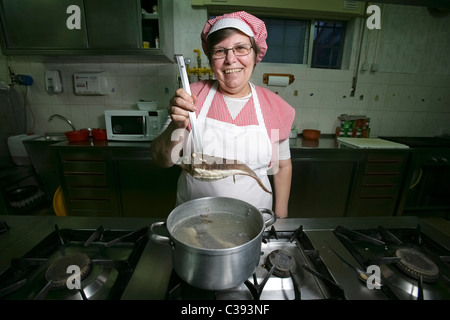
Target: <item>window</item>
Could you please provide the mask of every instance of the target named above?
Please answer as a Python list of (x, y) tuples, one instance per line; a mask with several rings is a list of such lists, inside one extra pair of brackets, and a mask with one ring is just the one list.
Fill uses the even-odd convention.
[(340, 69), (342, 58), (345, 22), (339, 21), (315, 21), (313, 47), (311, 61), (311, 67), (334, 69)]
[[(341, 65), (344, 42), (345, 26), (345, 21), (311, 20), (303, 20), (287, 19), (260, 17), (265, 22), (268, 33), (267, 43), (269, 48), (263, 62), (302, 64), (309, 64), (315, 68), (341, 69)], [(311, 53), (311, 57), (308, 57), (309, 48), (312, 48)], [(314, 32), (310, 35), (311, 27)]]
[(308, 55), (308, 42), (310, 25), (310, 21), (304, 20), (293, 20), (266, 18), (260, 18), (265, 22), (268, 33), (267, 43), (269, 48), (262, 62), (290, 63), (295, 64), (306, 64)]

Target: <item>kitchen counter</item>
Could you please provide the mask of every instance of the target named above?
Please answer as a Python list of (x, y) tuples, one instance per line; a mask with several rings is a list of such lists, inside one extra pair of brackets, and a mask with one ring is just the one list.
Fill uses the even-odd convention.
[[(322, 134), (318, 140), (313, 140), (305, 139), (301, 134), (296, 138), (290, 138), (289, 143), (291, 150), (307, 149), (312, 150), (345, 150), (351, 152), (354, 150), (361, 150), (361, 148), (353, 147), (347, 144), (338, 141), (334, 134)], [(151, 145), (150, 141), (139, 142), (129, 141), (101, 141), (90, 139), (86, 141), (74, 142), (65, 141), (53, 142), (50, 146), (61, 147), (89, 147), (102, 148), (106, 147), (111, 148), (124, 148), (149, 149)], [(389, 149), (383, 148), (384, 151), (399, 150), (395, 148)], [(353, 138), (356, 140), (364, 140), (364, 138), (359, 139)], [(407, 153), (409, 149), (403, 149)], [(39, 141), (39, 139), (35, 139), (34, 141)], [(368, 150), (368, 148), (364, 148), (364, 150)]]
[[(11, 259), (22, 256), (47, 235), (54, 231), (56, 224), (60, 229), (67, 228), (90, 229), (94, 230), (101, 225), (104, 229), (127, 230), (136, 230), (162, 220), (147, 218), (111, 218), (93, 217), (19, 216), (0, 216), (0, 220), (5, 221), (11, 229), (0, 235), (0, 254), (2, 258), (0, 262), (0, 273), (9, 267)], [(150, 239), (146, 246), (124, 293), (122, 299), (145, 300), (164, 299), (167, 286), (172, 271), (171, 260), (171, 251), (169, 246), (154, 243)], [(312, 239), (318, 239), (319, 232), (327, 231), (331, 232), (336, 226), (340, 225), (349, 228), (370, 228), (382, 225), (387, 228), (400, 226), (414, 228), (420, 224), (422, 232), (426, 233), (446, 247), (450, 249), (450, 238), (419, 218), (411, 216), (410, 217), (338, 218), (298, 219), (289, 218), (275, 221), (274, 227), (278, 231), (294, 231), (302, 224), (304, 230), (312, 233), (317, 232), (316, 236), (312, 235)]]
[[(401, 199), (404, 178), (408, 174), (407, 167), (411, 149), (376, 149), (354, 148), (337, 141), (335, 135), (325, 133), (317, 140), (306, 140), (300, 135), (294, 139), (289, 139), (293, 170), (293, 180), (289, 211), (295, 211), (300, 214), (294, 218), (344, 216), (377, 215), (401, 215)], [(91, 139), (83, 142), (60, 141), (50, 145), (46, 150), (54, 154), (53, 161), (54, 165), (50, 165), (51, 161), (39, 162), (47, 164), (47, 171), (51, 176), (46, 181), (52, 182), (46, 193), (51, 197), (61, 184), (67, 204), (69, 203), (68, 215), (136, 216), (148, 218), (150, 213), (138, 206), (141, 203), (150, 202), (159, 207), (159, 217), (165, 217), (170, 213), (172, 204), (176, 198), (176, 189), (180, 168), (175, 166), (169, 169), (162, 169), (152, 162), (150, 149), (151, 142), (100, 141)], [(393, 180), (378, 182), (376, 187), (362, 189), (366, 168), (373, 170), (368, 174), (381, 176), (374, 179), (386, 179), (384, 169), (399, 177)], [(93, 195), (89, 199), (75, 192), (73, 185), (83, 188), (84, 194)], [(93, 192), (98, 190), (86, 186), (87, 182), (90, 186), (101, 187), (103, 193), (99, 195)], [(361, 198), (358, 192), (363, 189), (366, 193)], [(374, 207), (372, 202), (380, 200), (380, 205)], [(99, 173), (105, 181), (100, 184)], [(378, 186), (386, 183), (383, 189)], [(336, 185), (342, 186), (336, 189)]]
[[(294, 139), (289, 139), (291, 149), (301, 149), (305, 148), (312, 149), (310, 148), (319, 149), (337, 149), (341, 148), (346, 149), (350, 148), (339, 143), (336, 139), (334, 135), (329, 134), (327, 135), (323, 135), (317, 140), (309, 140), (305, 139), (300, 135)], [(108, 147), (121, 148), (125, 147), (140, 148), (150, 148), (151, 142), (144, 142), (122, 141), (106, 141), (86, 140), (88, 141), (75, 142), (63, 141), (51, 144), (52, 146), (59, 147), (84, 147), (88, 146), (95, 147)]]

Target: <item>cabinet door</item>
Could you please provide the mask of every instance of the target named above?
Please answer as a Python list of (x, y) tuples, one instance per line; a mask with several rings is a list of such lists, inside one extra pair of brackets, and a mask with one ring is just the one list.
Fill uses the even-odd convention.
[(358, 156), (347, 158), (337, 158), (324, 154), (324, 155), (315, 157), (293, 158), (292, 163), (293, 168), (291, 190), (289, 204), (289, 217), (296, 218), (339, 217), (346, 216), (350, 200), (351, 193), (358, 165)]
[(87, 27), (88, 29), (89, 47), (93, 49), (135, 49), (141, 47), (140, 22), (141, 9), (138, 1), (134, 0), (90, 0), (85, 2)]
[(357, 176), (356, 182), (356, 186), (353, 199), (349, 212), (349, 216), (392, 216), (400, 213), (401, 209), (399, 201), (401, 197), (401, 194), (405, 179), (407, 166), (410, 155), (409, 151), (390, 151), (370, 150), (365, 152), (363, 161)]
[(125, 159), (115, 160), (115, 167), (118, 174), (118, 183), (120, 187), (120, 200), (122, 208), (122, 214), (126, 217), (145, 217), (166, 218), (175, 207), (177, 183), (181, 169), (177, 166), (165, 169), (155, 166), (149, 158), (145, 159), (137, 157), (133, 159)]
[[(1, 0), (1, 19), (5, 42), (5, 48), (10, 49), (80, 49), (88, 47), (88, 42), (85, 21), (83, 14), (84, 10), (83, 4), (83, 0), (49, 0), (45, 1), (27, 0)], [(80, 15), (81, 29), (68, 29), (66, 23), (71, 14), (66, 13), (67, 9), (70, 5), (77, 5), (80, 9)]]

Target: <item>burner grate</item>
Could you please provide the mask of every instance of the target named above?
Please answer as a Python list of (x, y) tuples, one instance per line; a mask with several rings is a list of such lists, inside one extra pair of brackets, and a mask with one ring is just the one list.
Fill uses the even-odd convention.
[(405, 300), (414, 299), (424, 299), (428, 300), (441, 299), (450, 299), (450, 270), (448, 262), (449, 251), (421, 231), (420, 224), (415, 228), (391, 228), (387, 230), (381, 226), (373, 229), (350, 230), (341, 226), (335, 228), (334, 233), (364, 269), (373, 265), (380, 267), (383, 284), (382, 289), (388, 298)]
[[(46, 237), (21, 258), (16, 258), (11, 261), (11, 267), (0, 275), (0, 299), (50, 299), (54, 300), (79, 299), (119, 299), (126, 287), (148, 241), (148, 226), (135, 231), (111, 230), (105, 230), (101, 226), (97, 230), (85, 229), (59, 229), (58, 225), (55, 225), (55, 230)], [(79, 276), (81, 287), (72, 289), (66, 286), (68, 278), (67, 269), (69, 265), (78, 266), (81, 272)], [(50, 290), (55, 287), (60, 289)]]

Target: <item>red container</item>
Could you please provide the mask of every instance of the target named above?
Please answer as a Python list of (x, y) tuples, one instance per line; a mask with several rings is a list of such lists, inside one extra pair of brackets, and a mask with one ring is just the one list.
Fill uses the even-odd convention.
[(309, 140), (318, 140), (320, 136), (321, 132), (322, 131), (311, 129), (304, 129), (302, 132), (303, 138)]
[(74, 130), (76, 131), (71, 131), (65, 132), (66, 138), (67, 136), (68, 141), (73, 142), (79, 141), (83, 141), (88, 140), (89, 136), (89, 131), (87, 130)]
[(92, 136), (94, 140), (107, 140), (107, 136), (106, 129), (93, 129), (92, 132)]

